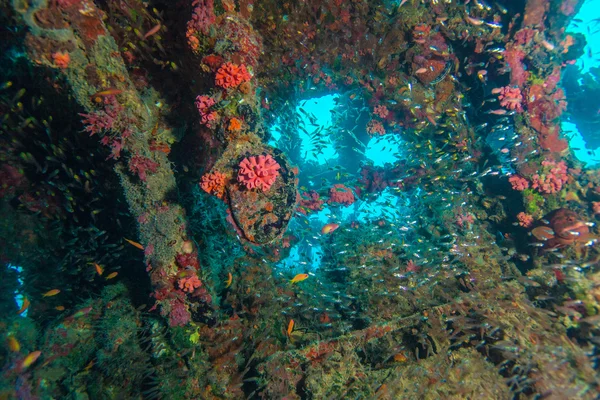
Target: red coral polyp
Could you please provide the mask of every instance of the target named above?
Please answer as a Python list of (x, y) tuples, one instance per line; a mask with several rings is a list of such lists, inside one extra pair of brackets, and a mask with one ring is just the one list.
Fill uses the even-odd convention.
[(250, 81), (251, 77), (252, 77), (243, 64), (239, 66), (236, 64), (228, 62), (222, 65), (217, 72), (215, 81), (216, 85), (225, 88), (238, 87), (241, 83)]
[(240, 168), (238, 176), (238, 180), (241, 184), (245, 185), (247, 189), (258, 189), (267, 192), (276, 180), (279, 174), (280, 165), (275, 161), (271, 155), (259, 155), (245, 158), (239, 165)]
[(523, 100), (523, 96), (520, 89), (516, 87), (505, 86), (505, 87), (494, 89), (493, 92), (498, 93), (498, 98), (500, 101), (500, 105), (505, 108), (510, 110), (514, 110), (519, 113), (523, 112), (522, 104)]

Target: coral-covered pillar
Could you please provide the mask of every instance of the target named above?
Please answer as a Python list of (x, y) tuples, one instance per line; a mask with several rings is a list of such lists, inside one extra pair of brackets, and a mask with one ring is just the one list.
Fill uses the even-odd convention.
[[(248, 10), (237, 12), (232, 2), (223, 2), (224, 13), (216, 16), (212, 1), (193, 1), (195, 8), (187, 27), (188, 44), (200, 60), (205, 74), (204, 81), (212, 83), (206, 92), (197, 94), (195, 104), (199, 114), (199, 123), (209, 131), (207, 136), (220, 139), (208, 144), (221, 147), (217, 153), (222, 155), (211, 165), (205, 166), (207, 171), (199, 183), (205, 191), (222, 199), (228, 206), (229, 220), (242, 240), (261, 245), (272, 243), (282, 237), (295, 210), (297, 193), (297, 169), (291, 166), (286, 156), (280, 151), (265, 144), (263, 140), (266, 135), (262, 122), (256, 90), (255, 72), (259, 65), (259, 59), (262, 49), (262, 40), (247, 20)], [(219, 43), (230, 43), (230, 46), (220, 46)]]
[[(185, 292), (177, 287), (177, 278), (183, 270), (190, 271), (190, 267), (198, 266), (195, 251), (187, 237), (184, 209), (169, 199), (168, 194), (176, 189), (176, 181), (165, 150), (165, 145), (156, 147), (157, 143), (171, 143), (176, 140), (170, 128), (161, 118), (157, 92), (148, 87), (143, 96), (132, 83), (119, 49), (103, 22), (104, 14), (91, 0), (49, 2), (45, 0), (31, 1), (13, 0), (13, 7), (29, 29), (27, 43), (31, 60), (34, 64), (43, 65), (56, 69), (66, 80), (74, 97), (86, 111), (82, 116), (87, 132), (101, 137), (101, 143), (111, 148), (111, 158), (116, 158), (115, 171), (120, 178), (130, 210), (139, 223), (140, 240), (144, 248), (145, 259), (155, 287), (169, 294), (158, 299), (163, 315), (170, 316), (172, 324), (186, 323), (195, 304), (186, 293), (190, 287), (196, 288), (200, 285), (195, 278), (187, 278), (194, 285), (184, 284)], [(49, 26), (48, 21), (56, 21), (54, 26)], [(186, 258), (186, 263), (177, 262)]]

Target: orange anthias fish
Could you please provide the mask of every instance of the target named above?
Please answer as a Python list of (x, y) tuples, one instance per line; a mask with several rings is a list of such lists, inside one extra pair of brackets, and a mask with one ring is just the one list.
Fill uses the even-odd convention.
[(23, 360), (20, 365), (20, 369), (23, 370), (31, 366), (41, 355), (41, 351), (35, 351), (30, 353), (23, 359)]
[(321, 231), (322, 234), (327, 234), (331, 233), (336, 230), (339, 226), (339, 224), (334, 223), (331, 223), (324, 225)]
[(290, 283), (293, 284), (300, 282), (308, 278), (310, 276), (307, 274), (297, 274), (291, 281), (290, 279)]
[(97, 274), (101, 276), (102, 275), (104, 271), (103, 267), (96, 263), (94, 263), (95, 271), (96, 269)]
[(108, 88), (110, 89), (103, 90), (96, 93), (91, 96), (92, 100), (93, 99), (97, 97), (104, 97), (121, 94), (124, 91), (119, 89), (113, 88)]
[(118, 274), (118, 272), (113, 272), (111, 273), (105, 277), (107, 278), (105, 279), (109, 280), (115, 278)]
[(295, 323), (293, 319), (292, 318), (289, 322), (286, 333), (289, 338), (291, 339), (291, 335), (293, 331)]
[(126, 238), (123, 239), (133, 246), (141, 250), (144, 250), (144, 246), (139, 243), (133, 241)]
[(20, 309), (17, 313), (19, 315), (20, 315), (25, 312), (28, 308), (30, 304), (30, 302), (25, 296), (23, 299), (23, 303)]
[(226, 288), (230, 287), (231, 283), (232, 285), (232, 280), (233, 278), (231, 273), (228, 273), (228, 278), (229, 279), (225, 280), (226, 286), (225, 286)]
[(58, 289), (53, 289), (43, 294), (43, 297), (51, 297), (56, 295), (60, 293), (61, 291)]
[(159, 23), (156, 25), (147, 32), (144, 34), (143, 38), (144, 40), (153, 35), (159, 31), (161, 27), (161, 24)]

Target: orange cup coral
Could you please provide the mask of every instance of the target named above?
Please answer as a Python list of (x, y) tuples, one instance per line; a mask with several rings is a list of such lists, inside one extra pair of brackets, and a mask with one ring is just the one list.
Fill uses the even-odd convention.
[(188, 277), (182, 278), (178, 281), (178, 284), (179, 288), (185, 292), (190, 293), (194, 293), (195, 289), (199, 288), (202, 284), (197, 275), (196, 276), (195, 274)]
[(225, 88), (238, 87), (241, 83), (250, 81), (252, 77), (243, 64), (239, 66), (233, 63), (227, 62), (221, 66), (217, 72), (215, 81), (216, 85)]
[(234, 132), (232, 131), (237, 131), (241, 130), (242, 126), (242, 124), (240, 120), (236, 118), (231, 118), (229, 122), (229, 125), (228, 130)]
[(56, 52), (52, 54), (53, 61), (56, 66), (62, 69), (66, 69), (68, 66), (70, 62), (70, 56), (68, 52)]
[(222, 198), (224, 192), (225, 186), (226, 175), (221, 173), (217, 171), (213, 173), (209, 173), (202, 176), (201, 181), (199, 184), (202, 189), (208, 193), (216, 196)]

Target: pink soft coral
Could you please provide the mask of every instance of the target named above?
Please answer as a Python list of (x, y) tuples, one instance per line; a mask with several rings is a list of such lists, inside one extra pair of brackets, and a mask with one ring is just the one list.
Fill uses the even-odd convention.
[(178, 285), (180, 289), (187, 293), (192, 293), (196, 290), (195, 289), (199, 288), (202, 284), (197, 275), (194, 274), (188, 277), (182, 278), (178, 281)]
[(301, 214), (307, 215), (311, 211), (319, 211), (323, 209), (324, 201), (320, 199), (319, 194), (315, 191), (308, 191), (310, 192), (305, 192), (299, 197), (298, 202), (298, 212), (303, 213)]
[(146, 157), (139, 155), (134, 155), (129, 161), (129, 170), (132, 172), (137, 174), (139, 178), (143, 181), (147, 181), (147, 172), (156, 173), (158, 168), (159, 164)]
[(84, 130), (90, 134), (90, 136), (112, 130), (116, 122), (116, 115), (112, 115), (102, 110), (96, 112), (88, 114), (79, 113), (82, 118), (83, 116), (82, 123), (85, 125)]
[(505, 86), (505, 87), (494, 89), (493, 92), (498, 94), (498, 98), (501, 106), (510, 110), (513, 110), (519, 113), (523, 112), (522, 104), (523, 100), (523, 96), (520, 89), (517, 87)]
[(238, 181), (250, 189), (256, 188), (265, 192), (269, 190), (279, 175), (280, 165), (275, 161), (271, 155), (259, 155), (245, 158), (239, 165), (240, 168), (238, 176)]
[(121, 151), (124, 145), (124, 140), (131, 136), (132, 132), (129, 126), (132, 120), (124, 115), (124, 108), (117, 100), (115, 96), (106, 96), (103, 100), (104, 109), (88, 114), (78, 114), (83, 117), (82, 122), (85, 126), (85, 131), (91, 134), (90, 136), (97, 134), (104, 135), (100, 141), (103, 145), (111, 147), (111, 154), (108, 158), (119, 159)]
[(369, 134), (372, 135), (378, 134), (382, 136), (386, 134), (386, 133), (385, 129), (381, 123), (381, 122), (375, 120), (371, 120), (368, 124), (366, 129)]
[(562, 189), (563, 185), (567, 183), (568, 177), (566, 164), (562, 161), (558, 163), (551, 161), (542, 161), (542, 174), (535, 174), (532, 178), (532, 187), (542, 193), (546, 193), (550, 194), (559, 192)]
[(522, 191), (528, 188), (529, 188), (529, 183), (526, 179), (521, 177), (517, 175), (514, 175), (509, 178), (509, 182), (511, 183), (513, 189), (518, 191)]
[(459, 213), (461, 214), (456, 214), (456, 223), (459, 227), (464, 228), (468, 228), (474, 223), (475, 219), (475, 217), (470, 213)]
[(529, 215), (524, 212), (521, 212), (517, 214), (517, 218), (519, 225), (525, 228), (530, 228), (533, 224), (534, 220), (533, 216)]
[(209, 31), (211, 25), (215, 23), (216, 19), (214, 12), (214, 0), (195, 0), (191, 3), (194, 8), (191, 20), (187, 23), (188, 32), (192, 32), (195, 31), (200, 32), (205, 35), (208, 35)]
[(373, 113), (383, 119), (384, 119), (389, 115), (389, 111), (385, 105), (379, 105), (375, 107)]
[(228, 62), (222, 65), (217, 72), (215, 81), (216, 85), (225, 88), (236, 87), (240, 85), (241, 83), (250, 81), (251, 77), (244, 64), (239, 66), (233, 63)]
[(508, 45), (504, 53), (504, 58), (508, 64), (510, 68), (511, 74), (511, 84), (519, 86), (523, 86), (526, 82), (530, 74), (527, 70), (526, 72), (523, 61), (526, 57), (526, 53), (518, 47)]
[(329, 195), (330, 197), (328, 201), (329, 204), (336, 203), (347, 205), (354, 203), (355, 199), (354, 195), (351, 190), (351, 189), (342, 184), (335, 184), (329, 191)]

